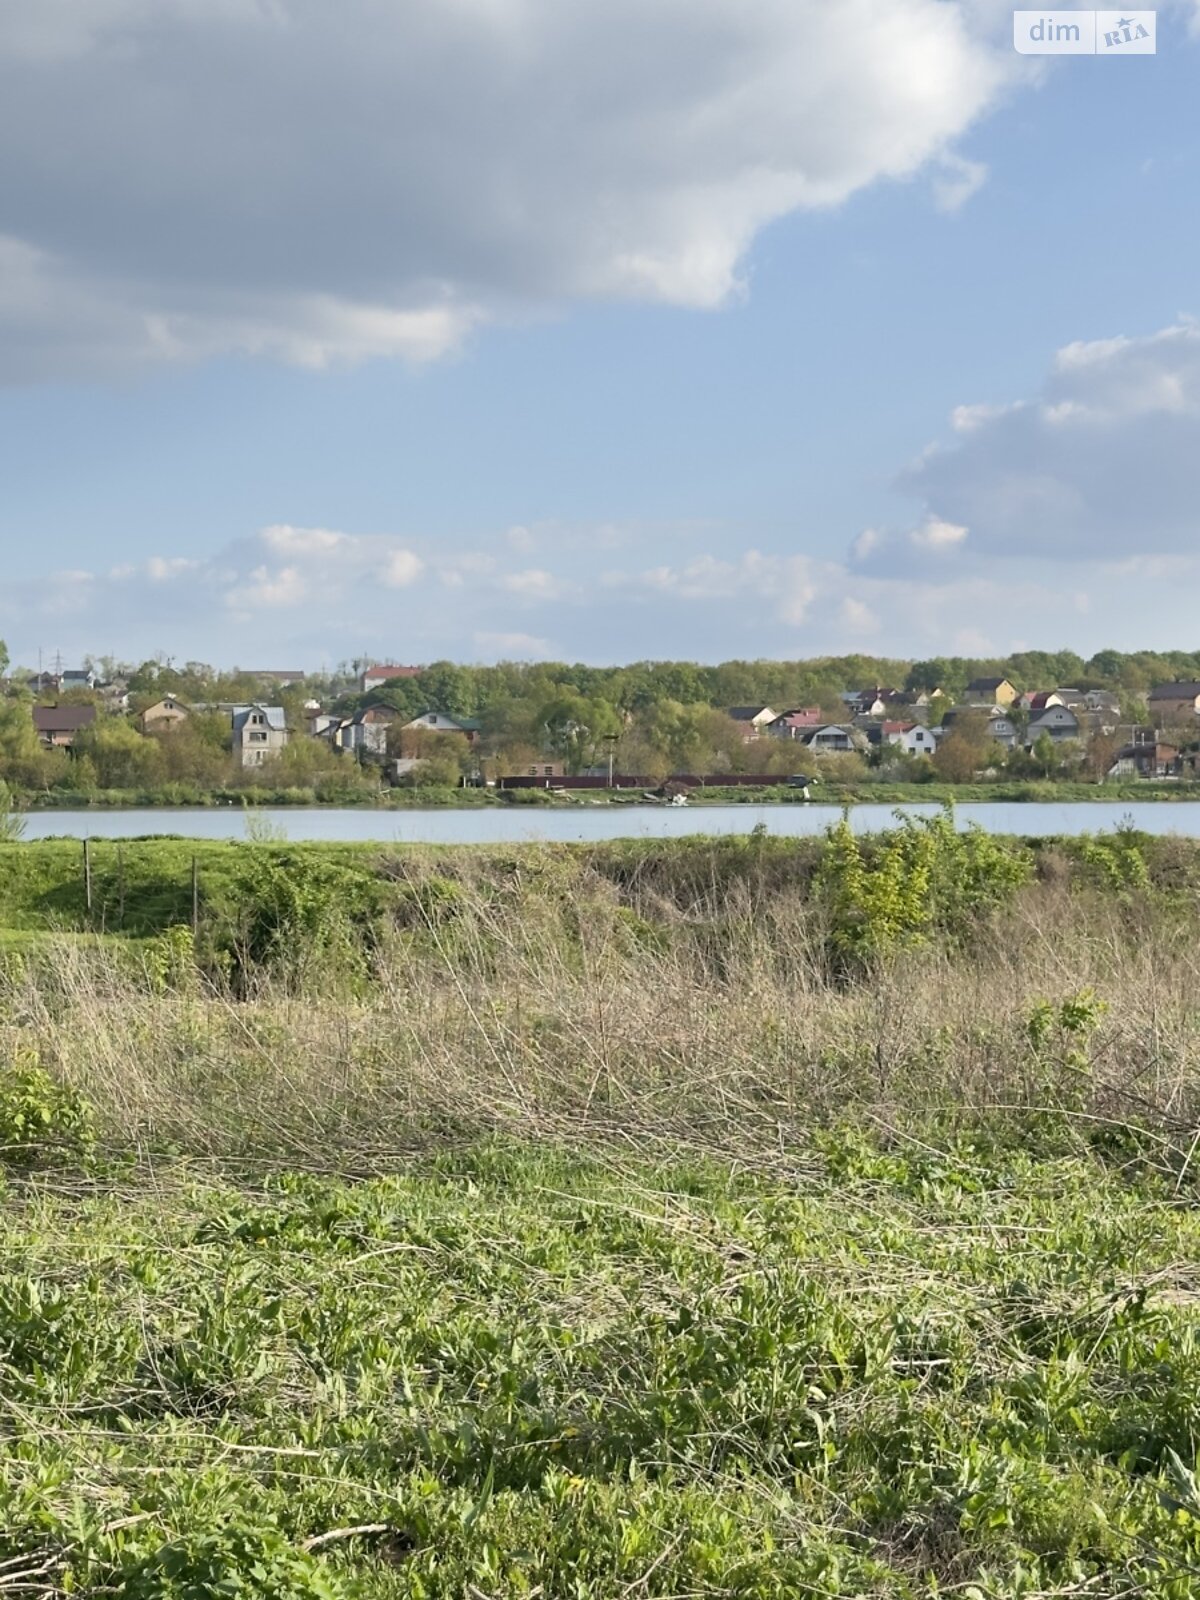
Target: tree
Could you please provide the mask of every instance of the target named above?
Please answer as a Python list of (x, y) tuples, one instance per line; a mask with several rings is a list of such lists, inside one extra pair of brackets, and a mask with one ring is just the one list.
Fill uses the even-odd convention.
[(987, 765), (994, 754), (994, 742), (989, 738), (986, 713), (981, 712), (965, 713), (955, 720), (952, 731), (942, 738), (932, 758), (932, 764), (938, 777), (944, 781), (954, 783), (964, 783), (972, 781), (981, 769)]
[(596, 762), (607, 738), (621, 735), (623, 723), (615, 708), (605, 700), (590, 700), (569, 690), (542, 707), (539, 718), (550, 748), (563, 757), (572, 771), (577, 772)]
[(81, 731), (74, 744), (78, 755), (91, 758), (100, 788), (117, 789), (146, 789), (156, 787), (164, 781), (166, 765), (160, 743), (139, 733), (130, 723), (117, 719), (97, 722)]

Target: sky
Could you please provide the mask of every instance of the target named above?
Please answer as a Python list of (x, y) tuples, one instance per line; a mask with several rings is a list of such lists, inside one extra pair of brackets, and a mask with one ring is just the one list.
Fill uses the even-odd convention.
[(20, 664), (106, 655), (312, 671), (358, 657), (394, 662), (799, 657), (830, 653), (997, 655), (1024, 648), (1196, 648), (1200, 577), (1200, 0), (1159, 5), (1155, 56), (1033, 58), (1013, 50), (1012, 9), (984, 0), (52, 0), (0, 0), (0, 631)]

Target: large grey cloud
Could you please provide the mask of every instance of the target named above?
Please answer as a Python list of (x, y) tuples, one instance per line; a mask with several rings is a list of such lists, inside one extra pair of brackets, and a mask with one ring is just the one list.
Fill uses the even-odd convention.
[(0, 376), (21, 378), (238, 349), (313, 364), (374, 354), (439, 355), (482, 318), (518, 314), (578, 297), (633, 297), (712, 307), (736, 290), (743, 255), (761, 225), (796, 208), (834, 205), (876, 179), (906, 177), (930, 162), (948, 204), (979, 180), (952, 147), (1020, 65), (995, 40), (991, 7), (946, 0), (344, 0), (0, 0)]
[(860, 572), (963, 570), (990, 558), (1100, 563), (1132, 557), (1187, 555), (1200, 551), (1200, 325), (1182, 320), (1151, 335), (1072, 343), (1059, 351), (1037, 396), (1008, 403), (963, 405), (952, 414), (953, 439), (932, 446), (898, 478), (899, 488), (923, 502), (922, 521), (903, 537), (871, 530), (857, 539), (854, 550)]

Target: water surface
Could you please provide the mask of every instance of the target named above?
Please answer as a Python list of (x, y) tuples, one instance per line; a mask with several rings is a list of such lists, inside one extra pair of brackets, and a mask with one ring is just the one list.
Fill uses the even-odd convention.
[[(293, 841), (363, 841), (444, 844), (494, 844), (536, 841), (587, 842), (618, 838), (673, 838), (702, 834), (738, 835), (761, 825), (771, 835), (798, 837), (820, 833), (841, 815), (836, 806), (794, 803), (683, 807), (644, 805), (581, 805), (553, 809), (512, 807), (416, 810), (288, 808), (204, 808), (49, 811), (28, 813), (25, 837), (128, 838), (155, 834), (208, 839), (246, 839), (248, 815)], [(1156, 802), (1096, 802), (967, 803), (955, 808), (959, 827), (975, 823), (993, 833), (1031, 836), (1070, 835), (1111, 830), (1127, 820), (1146, 832), (1200, 838), (1200, 801)], [(856, 832), (867, 833), (894, 825), (897, 814), (933, 815), (938, 806), (861, 804), (850, 809), (850, 821)]]

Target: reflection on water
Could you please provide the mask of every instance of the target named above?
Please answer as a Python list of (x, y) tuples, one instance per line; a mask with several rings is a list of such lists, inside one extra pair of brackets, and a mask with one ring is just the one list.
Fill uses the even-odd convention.
[[(538, 808), (402, 810), (262, 808), (250, 814), (291, 841), (362, 841), (445, 844), (511, 843), (526, 841), (585, 842), (616, 838), (670, 838), (700, 834), (743, 834), (760, 825), (773, 835), (799, 837), (821, 832), (841, 814), (835, 806), (778, 804), (672, 808), (644, 805)], [(1128, 819), (1145, 832), (1200, 837), (1200, 801), (1171, 802), (981, 803), (960, 805), (955, 812), (960, 826), (976, 823), (991, 832), (1035, 836), (1088, 833), (1112, 829)], [(203, 839), (245, 839), (247, 812), (237, 808), (51, 811), (28, 814), (26, 838), (55, 836), (125, 838), (157, 834)], [(849, 813), (856, 832), (868, 832), (891, 826), (897, 814), (933, 815), (937, 806), (858, 805)]]

